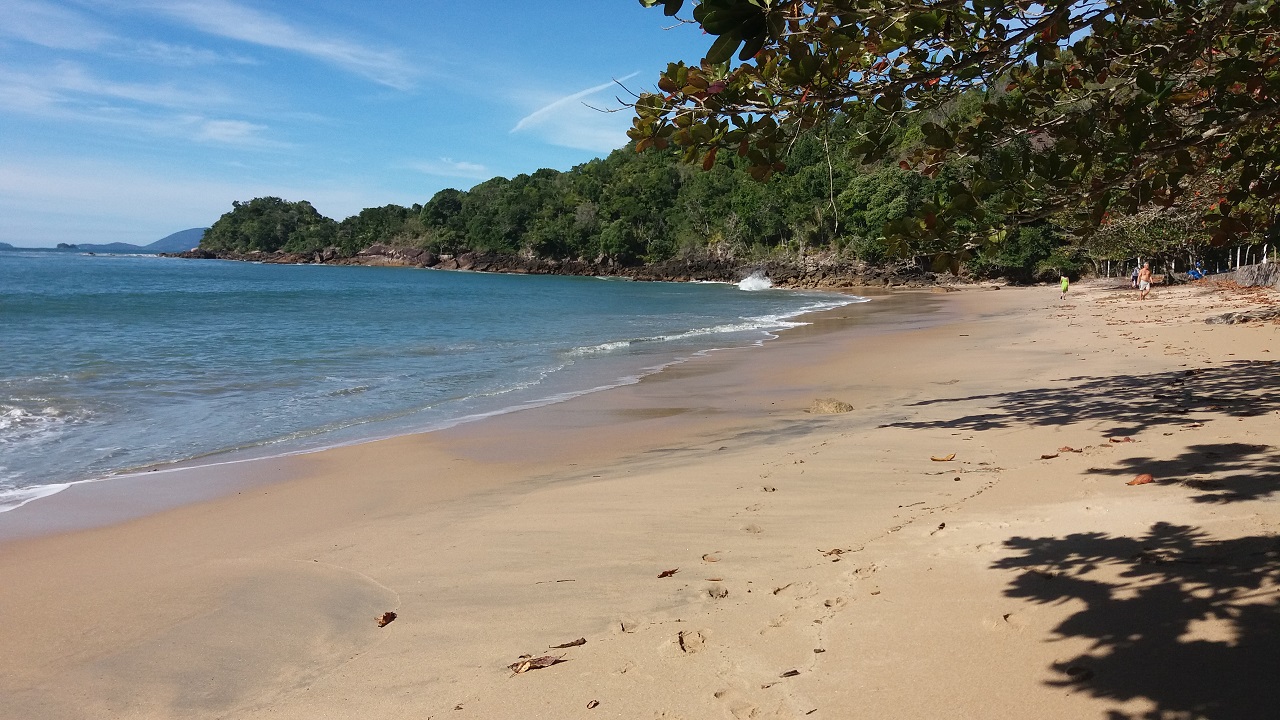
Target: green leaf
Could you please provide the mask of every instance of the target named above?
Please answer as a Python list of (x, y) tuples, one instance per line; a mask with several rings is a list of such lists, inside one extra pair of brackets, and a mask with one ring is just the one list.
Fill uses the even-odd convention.
[(731, 32), (719, 36), (709, 49), (706, 56), (706, 62), (713, 64), (720, 64), (729, 61), (741, 42), (737, 32)]

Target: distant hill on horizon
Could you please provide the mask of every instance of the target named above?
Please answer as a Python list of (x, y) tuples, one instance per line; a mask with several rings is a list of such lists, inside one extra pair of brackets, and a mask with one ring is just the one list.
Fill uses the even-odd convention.
[[(192, 228), (173, 233), (159, 240), (143, 246), (120, 242), (103, 244), (83, 243), (76, 243), (72, 245), (60, 244), (60, 248), (91, 252), (152, 254), (188, 251), (198, 246), (207, 228)], [(29, 249), (14, 246), (0, 241), (0, 249), (6, 250)]]

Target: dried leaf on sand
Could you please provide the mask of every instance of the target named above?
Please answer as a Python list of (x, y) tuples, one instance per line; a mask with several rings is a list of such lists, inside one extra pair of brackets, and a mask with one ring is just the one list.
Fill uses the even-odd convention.
[(580, 646), (586, 644), (586, 638), (579, 638), (579, 639), (558, 645), (550, 646), (550, 649), (561, 649)]
[(397, 618), (397, 614), (395, 612), (387, 611), (376, 618), (377, 626), (381, 628), (386, 626)]
[(1143, 473), (1145, 474), (1140, 474), (1125, 484), (1131, 486), (1147, 484), (1154, 482), (1154, 477), (1150, 474)]
[(946, 455), (940, 456), (931, 456), (930, 460), (937, 462), (946, 462), (951, 461), (955, 459), (956, 455), (955, 453), (951, 453)]
[(548, 655), (534, 658), (521, 659), (507, 667), (516, 674), (522, 674), (532, 670), (541, 669), (564, 662), (564, 656), (554, 656)]
[(1040, 459), (1044, 460), (1053, 459), (1059, 457), (1059, 453), (1052, 453), (1050, 454), (1042, 454)]

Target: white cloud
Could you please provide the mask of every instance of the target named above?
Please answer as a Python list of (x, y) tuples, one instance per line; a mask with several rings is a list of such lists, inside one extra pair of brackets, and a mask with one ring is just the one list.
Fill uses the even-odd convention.
[(66, 50), (87, 50), (94, 49), (112, 40), (113, 36), (81, 15), (55, 5), (35, 0), (4, 0), (0, 5), (0, 35), (51, 48)]
[(151, 40), (122, 43), (121, 49), (109, 51), (111, 55), (138, 60), (152, 64), (174, 67), (190, 67), (226, 64), (252, 65), (258, 62), (245, 56), (217, 52), (212, 50)]
[(410, 165), (415, 169), (425, 174), (436, 176), (475, 179), (487, 179), (493, 176), (491, 172), (485, 165), (464, 161), (457, 161), (443, 157), (433, 161), (421, 161)]
[(100, 78), (77, 64), (63, 63), (45, 72), (26, 74), (14, 71), (0, 73), (0, 103), (7, 111), (27, 114), (44, 120), (68, 122), (120, 129), (160, 138), (174, 138), (244, 147), (286, 147), (281, 143), (266, 138), (267, 126), (236, 119), (209, 117), (213, 113), (222, 113), (235, 104), (233, 100), (210, 88), (186, 89), (167, 84), (120, 83)]
[(299, 53), (339, 67), (387, 86), (403, 90), (412, 88), (416, 70), (396, 52), (369, 48), (339, 37), (328, 37), (290, 23), (284, 19), (224, 0), (180, 0), (147, 4), (146, 8), (206, 33), (247, 43)]
[(267, 127), (247, 122), (235, 120), (202, 120), (196, 136), (198, 139), (233, 144), (257, 143), (261, 140), (260, 135)]
[(597, 152), (607, 152), (622, 146), (626, 141), (626, 130), (630, 124), (630, 114), (626, 112), (604, 112), (617, 104), (611, 99), (591, 107), (587, 106), (586, 100), (637, 76), (639, 72), (563, 96), (543, 105), (519, 120), (509, 132), (532, 132), (553, 145)]

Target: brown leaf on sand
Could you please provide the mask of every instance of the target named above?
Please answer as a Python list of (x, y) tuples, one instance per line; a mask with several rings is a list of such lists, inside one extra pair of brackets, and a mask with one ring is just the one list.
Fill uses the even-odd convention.
[(834, 548), (828, 551), (818, 550), (825, 556), (839, 556), (849, 551), (842, 548)]
[(394, 612), (388, 611), (375, 618), (378, 627), (381, 628), (386, 626), (397, 618), (397, 614)]
[(1049, 454), (1041, 454), (1040, 459), (1044, 460), (1053, 459), (1059, 457), (1059, 453), (1053, 453)]
[(662, 571), (657, 577), (661, 579), (662, 578), (668, 578), (679, 572), (679, 568), (673, 568), (675, 569), (666, 570)]
[(781, 674), (780, 677), (785, 678), (798, 676), (801, 673), (797, 670), (793, 669), (788, 671)]
[(1127, 437), (1115, 438), (1109, 438), (1109, 442), (1114, 443), (1129, 443), (1134, 442), (1131, 437)]
[(937, 462), (946, 462), (951, 461), (955, 459), (956, 455), (955, 453), (951, 453), (943, 456), (931, 456), (930, 460)]
[(1154, 482), (1154, 477), (1150, 474), (1143, 473), (1145, 474), (1140, 474), (1125, 484), (1132, 486), (1148, 484)]
[(536, 658), (521, 659), (507, 667), (516, 674), (522, 674), (532, 670), (541, 669), (564, 662), (564, 656), (551, 656), (549, 655)]
[(585, 638), (579, 638), (579, 639), (558, 645), (550, 646), (550, 649), (562, 649), (584, 645), (587, 642)]
[(1058, 453), (1068, 453), (1066, 452), (1075, 453), (1081, 453), (1084, 451), (1081, 449), (1077, 449), (1070, 446), (1063, 446), (1058, 449)]
[(599, 705), (599, 701), (597, 700), (592, 700), (586, 705), (587, 709), (593, 709)]

